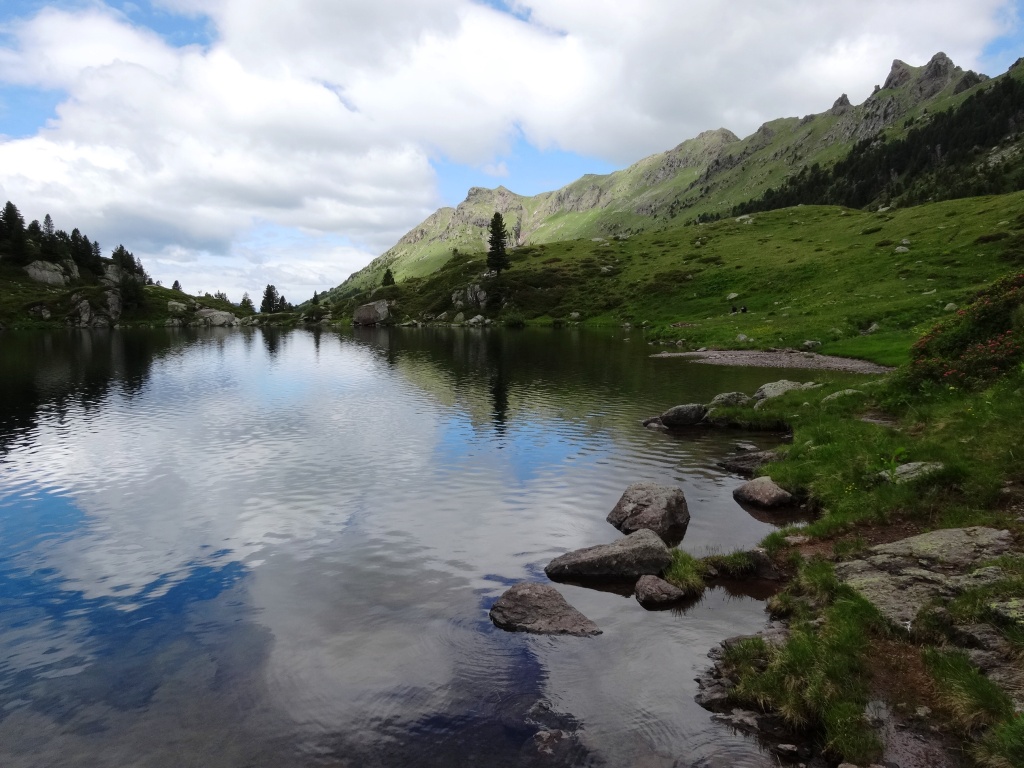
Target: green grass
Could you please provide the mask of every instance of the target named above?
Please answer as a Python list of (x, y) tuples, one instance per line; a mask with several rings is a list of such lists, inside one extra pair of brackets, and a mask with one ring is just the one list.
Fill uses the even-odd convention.
[(958, 726), (967, 734), (1007, 720), (1014, 714), (1012, 701), (1006, 693), (977, 670), (971, 663), (966, 654), (960, 651), (946, 651), (933, 648), (924, 648), (923, 655), (925, 665), (938, 687), (943, 705), (948, 709)]
[[(1024, 193), (929, 204), (882, 214), (823, 206), (806, 206), (754, 215), (750, 224), (727, 219), (711, 224), (638, 234), (630, 237), (558, 241), (511, 250), (512, 267), (497, 280), (484, 277), (484, 249), (460, 250), (428, 273), (401, 278), (392, 295), (400, 319), (444, 312), (454, 315), (451, 293), (474, 282), (483, 285), (492, 298), (482, 314), (497, 318), (503, 309), (520, 314), (530, 324), (548, 324), (578, 311), (589, 324), (649, 323), (649, 338), (674, 343), (682, 338), (684, 350), (703, 346), (743, 348), (800, 347), (805, 340), (821, 341), (819, 351), (895, 364), (905, 363), (911, 342), (932, 324), (950, 314), (943, 310), (948, 303), (965, 304), (972, 294), (1012, 267), (1004, 258), (1016, 238), (977, 243), (984, 233), (1024, 227), (1016, 218)], [(355, 306), (382, 296), (381, 289), (359, 289), (344, 299), (337, 290), (324, 299), (336, 305), (336, 318), (350, 317)], [(909, 254), (894, 254), (892, 246), (877, 247), (884, 239), (912, 241)], [(732, 306), (747, 306), (748, 313), (729, 314)], [(860, 232), (876, 227), (880, 230), (866, 237)], [(874, 322), (879, 331), (862, 335)]]
[(705, 588), (704, 577), (706, 570), (702, 562), (688, 553), (675, 549), (672, 553), (672, 564), (663, 572), (663, 578), (683, 591), (687, 597), (698, 597), (703, 593)]
[(872, 762), (881, 754), (881, 745), (876, 734), (862, 715), (868, 699), (870, 634), (881, 629), (882, 623), (873, 607), (836, 580), (830, 564), (818, 560), (807, 562), (790, 591), (798, 596), (824, 602), (820, 622), (792, 621), (789, 639), (780, 647), (770, 646), (759, 640), (741, 642), (727, 649), (723, 661), (738, 681), (734, 693), (736, 702), (779, 713), (792, 727), (819, 733), (824, 751), (832, 757), (861, 764)]
[(979, 766), (983, 768), (1018, 768), (1024, 764), (1024, 717), (1014, 716), (992, 728), (979, 742), (972, 751), (972, 755)]

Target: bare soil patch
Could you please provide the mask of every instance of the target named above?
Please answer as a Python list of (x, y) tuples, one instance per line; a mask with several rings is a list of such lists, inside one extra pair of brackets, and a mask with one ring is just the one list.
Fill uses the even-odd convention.
[(692, 359), (696, 362), (715, 365), (727, 365), (755, 367), (817, 369), (869, 374), (886, 373), (894, 369), (862, 360), (830, 356), (796, 350), (710, 350), (702, 352), (660, 352), (651, 356), (657, 358), (680, 357)]

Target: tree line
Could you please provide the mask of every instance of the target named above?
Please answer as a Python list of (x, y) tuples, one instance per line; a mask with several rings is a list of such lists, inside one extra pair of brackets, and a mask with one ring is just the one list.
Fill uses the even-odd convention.
[[(55, 263), (70, 261), (80, 270), (101, 278), (105, 273), (100, 244), (75, 228), (69, 233), (56, 227), (49, 213), (45, 215), (43, 221), (34, 220), (26, 225), (22, 214), (13, 202), (7, 201), (0, 214), (0, 255), (17, 265), (23, 266), (35, 261), (43, 261)], [(120, 244), (111, 252), (111, 261), (121, 269), (123, 274), (137, 278), (136, 282), (152, 283), (140, 260)]]
[(1024, 189), (1024, 169), (1011, 153), (1001, 158), (992, 152), (1002, 141), (1024, 133), (1024, 83), (1007, 75), (989, 87), (974, 93), (955, 109), (923, 116), (917, 126), (911, 118), (904, 125), (911, 128), (904, 138), (888, 140), (870, 138), (858, 142), (847, 156), (828, 168), (816, 164), (802, 169), (777, 188), (769, 188), (761, 198), (734, 206), (733, 216), (806, 204), (839, 205), (861, 209), (873, 204), (896, 203), (902, 205), (988, 194), (1001, 194)]

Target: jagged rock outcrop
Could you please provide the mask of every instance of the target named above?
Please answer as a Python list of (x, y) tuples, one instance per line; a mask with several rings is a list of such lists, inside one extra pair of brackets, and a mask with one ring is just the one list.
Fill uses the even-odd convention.
[(70, 281), (64, 270), (60, 265), (50, 262), (38, 260), (30, 263), (23, 268), (26, 273), (31, 280), (48, 285), (59, 286), (64, 286)]
[(690, 519), (687, 503), (681, 489), (652, 483), (642, 482), (633, 484), (628, 487), (606, 519), (611, 524), (626, 535), (642, 529), (653, 531), (666, 543), (674, 546), (682, 540)]
[(489, 612), (490, 619), (497, 626), (508, 631), (538, 634), (588, 636), (601, 634), (601, 630), (589, 619), (570, 605), (558, 591), (550, 585), (537, 583), (522, 583), (513, 586), (500, 596)]

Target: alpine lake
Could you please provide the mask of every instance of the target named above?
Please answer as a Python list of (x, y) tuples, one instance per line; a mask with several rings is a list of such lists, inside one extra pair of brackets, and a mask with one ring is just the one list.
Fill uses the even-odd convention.
[(697, 556), (753, 547), (781, 521), (742, 510), (730, 494), (744, 480), (715, 466), (740, 440), (771, 448), (780, 436), (716, 429), (673, 435), (643, 429), (640, 420), (675, 406), (785, 378), (804, 381), (838, 375), (814, 371), (707, 366), (683, 359), (656, 359), (641, 330), (438, 328), (322, 331), (160, 329), (0, 333), (0, 766), (11, 767), (469, 766), (750, 767), (776, 764), (754, 741), (717, 722), (694, 702), (696, 676), (710, 664), (706, 654), (725, 637), (756, 632), (765, 625), (764, 591), (739, 584), (715, 587), (686, 609), (647, 612), (629, 594), (557, 583), (556, 588), (604, 632), (592, 638), (511, 634), (492, 626), (487, 611), (503, 590), (520, 581), (545, 581), (545, 564), (568, 550), (610, 542), (622, 536), (604, 519), (629, 484), (645, 480), (683, 488), (693, 518), (680, 547)]

